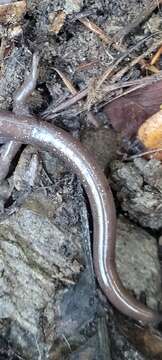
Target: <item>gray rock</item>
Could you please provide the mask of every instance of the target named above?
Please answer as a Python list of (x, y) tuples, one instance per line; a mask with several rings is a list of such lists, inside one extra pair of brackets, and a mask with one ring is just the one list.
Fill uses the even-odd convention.
[(111, 336), (113, 340), (112, 341), (111, 348), (112, 360), (148, 360), (147, 355), (146, 357), (138, 352), (133, 344), (130, 343), (126, 336), (125, 337), (120, 328), (119, 330), (115, 323), (111, 325), (111, 327)]
[(114, 161), (111, 165), (111, 175), (112, 185), (117, 192), (117, 196), (120, 202), (122, 209), (129, 214), (129, 217), (137, 222), (141, 225), (145, 227), (149, 227), (153, 229), (157, 229), (161, 228), (162, 224), (162, 166), (160, 162), (156, 160), (147, 161), (143, 159), (137, 159), (133, 162), (125, 163), (118, 161)]
[(45, 167), (45, 169), (51, 180), (57, 179), (62, 176), (64, 175), (64, 174), (67, 170), (66, 166), (63, 161), (62, 161), (57, 157), (55, 157), (52, 153), (52, 155), (49, 153), (45, 151), (41, 151), (41, 158)]
[(115, 159), (117, 147), (117, 140), (115, 132), (112, 129), (104, 127), (102, 127), (96, 130), (92, 129), (91, 129), (82, 134), (81, 141), (84, 146), (88, 151), (91, 155), (92, 154), (95, 159), (102, 169), (105, 169), (112, 159)]
[(83, 5), (83, 0), (74, 0), (76, 1), (70, 0), (65, 0), (65, 3), (64, 8), (67, 14), (70, 14), (74, 12), (78, 12), (82, 10), (81, 9)]
[(132, 291), (137, 296), (135, 297), (140, 298), (140, 295), (145, 294), (146, 298), (146, 302), (149, 307), (156, 309), (159, 303), (162, 298), (161, 285), (161, 281), (160, 266), (157, 253), (157, 246), (156, 239), (147, 232), (139, 227), (132, 224), (128, 221), (121, 217), (118, 219), (117, 234), (117, 242), (116, 247), (117, 253), (116, 257), (117, 263), (117, 268), (122, 281), (125, 287)]
[[(43, 354), (41, 349), (44, 349), (40, 323), (42, 315), (46, 308), (46, 318), (44, 321), (44, 328), (48, 327), (48, 323), (54, 320), (53, 298), (56, 288), (61, 284), (74, 284), (73, 277), (80, 273), (81, 265), (81, 240), (76, 232), (76, 228), (70, 228), (69, 232), (64, 229), (60, 229), (52, 222), (53, 214), (56, 208), (56, 203), (49, 199), (48, 200), (43, 196), (32, 196), (23, 206), (19, 211), (0, 224), (0, 269), (1, 273), (0, 282), (0, 318), (3, 319), (9, 318), (12, 324), (11, 329), (12, 340), (15, 345), (22, 348), (26, 353), (26, 358), (38, 359), (38, 352)], [(28, 348), (34, 342), (37, 349), (37, 354), (28, 357)], [(22, 347), (23, 332), (28, 334), (30, 341)], [(46, 347), (49, 345), (47, 340)]]

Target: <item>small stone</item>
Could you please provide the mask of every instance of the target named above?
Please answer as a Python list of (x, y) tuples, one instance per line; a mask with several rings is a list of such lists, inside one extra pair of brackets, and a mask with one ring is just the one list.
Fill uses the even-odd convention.
[(161, 162), (152, 159), (148, 161), (144, 159), (135, 159), (134, 162), (124, 163), (121, 161), (114, 161), (110, 164), (111, 170), (111, 177), (112, 185), (114, 189), (117, 193), (117, 197), (124, 212), (128, 213), (130, 218), (137, 222), (141, 225), (148, 228), (155, 229), (160, 229), (162, 225), (162, 180), (162, 167)]
[(144, 293), (146, 297), (146, 302), (148, 306), (152, 308), (157, 310), (158, 306), (162, 298), (161, 286), (160, 265), (158, 258), (157, 250), (157, 246), (156, 239), (147, 232), (139, 227), (132, 224), (123, 217), (118, 218), (117, 235), (116, 254), (117, 268), (120, 276), (123, 283), (126, 288), (134, 292), (139, 300), (140, 295)]
[(65, 3), (64, 9), (65, 9), (66, 14), (76, 13), (81, 11), (81, 9), (83, 6), (83, 0), (66, 0)]
[(21, 155), (13, 175), (13, 182), (15, 187), (18, 191), (26, 189), (26, 187), (32, 187), (37, 183), (38, 183), (40, 172), (40, 162), (38, 158), (38, 155), (35, 149), (31, 146), (27, 146)]
[(83, 145), (89, 153), (93, 155), (94, 158), (103, 170), (107, 167), (110, 162), (116, 157), (117, 145), (117, 141), (115, 132), (111, 129), (103, 127), (97, 130), (93, 130), (91, 129), (82, 134), (81, 141)]
[(148, 31), (152, 33), (153, 33), (160, 30), (161, 26), (161, 16), (160, 18), (159, 13), (155, 14), (153, 13), (151, 17), (145, 22), (143, 26), (145, 30), (145, 33), (148, 33)]
[(11, 39), (13, 39), (21, 35), (22, 33), (22, 27), (19, 25), (12, 28), (9, 28), (8, 31), (8, 37)]
[[(23, 351), (34, 351), (36, 338), (43, 355), (43, 350), (46, 346), (41, 338), (39, 337), (41, 326), (48, 328), (51, 320), (54, 325), (54, 305), (53, 300), (58, 286), (64, 284), (74, 284), (73, 276), (78, 276), (81, 270), (81, 262), (82, 252), (80, 235), (69, 230), (59, 229), (53, 222), (53, 218), (48, 217), (49, 214), (48, 209), (54, 213), (59, 204), (52, 199), (47, 198), (45, 195), (33, 194), (26, 201), (18, 212), (1, 222), (0, 227), (0, 269), (1, 273), (0, 284), (0, 319), (8, 318), (11, 323), (11, 327), (10, 336), (15, 344), (20, 347), (23, 345)], [(48, 314), (49, 318), (42, 318), (43, 311), (48, 307), (49, 311)], [(30, 359), (36, 360), (39, 356), (31, 356)], [(55, 334), (56, 333), (52, 332), (52, 339), (47, 341), (53, 341)], [(35, 342), (30, 344), (30, 340)], [(23, 337), (25, 335), (25, 344)]]

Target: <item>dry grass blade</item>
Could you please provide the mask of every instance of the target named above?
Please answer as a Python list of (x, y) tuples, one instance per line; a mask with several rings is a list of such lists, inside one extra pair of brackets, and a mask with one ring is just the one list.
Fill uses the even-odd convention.
[(160, 56), (162, 53), (162, 46), (160, 46), (160, 47), (156, 53), (154, 55), (150, 63), (150, 65), (155, 65), (158, 60), (159, 60)]
[[(153, 84), (158, 81), (162, 80), (162, 71), (159, 71), (159, 73), (155, 75), (147, 76), (143, 78), (140, 78), (135, 80), (123, 81), (119, 81), (115, 84), (110, 84), (105, 86), (104, 89), (103, 88), (105, 94), (118, 89), (121, 88), (129, 87), (140, 86), (145, 86)], [(123, 96), (124, 95), (120, 95), (119, 97)]]
[(65, 74), (58, 69), (56, 68), (54, 68), (55, 70), (61, 78), (66, 86), (67, 86), (68, 89), (72, 95), (76, 95), (78, 92), (73, 85), (71, 81), (67, 78)]
[(155, 67), (157, 66), (151, 65), (146, 65), (145, 68), (147, 70), (151, 72), (151, 73), (158, 74), (160, 70), (157, 68)]
[[(150, 39), (152, 37), (159, 33), (160, 32), (157, 32), (145, 37), (137, 44), (129, 49), (121, 56), (116, 60), (114, 64), (107, 69), (102, 75), (99, 80), (96, 89), (98, 90), (107, 78), (109, 78), (114, 72), (119, 64), (128, 56), (135, 50), (140, 46), (146, 41)], [(139, 57), (140, 58), (136, 58), (136, 60), (141, 58)], [(140, 57), (143, 58), (143, 57), (144, 56)]]
[(92, 68), (92, 67), (97, 65), (99, 62), (99, 60), (91, 60), (93, 61), (85, 62), (84, 62), (80, 64), (76, 67), (75, 72), (83, 71), (87, 69)]
[(112, 42), (112, 41), (106, 33), (99, 27), (93, 22), (91, 21), (86, 17), (82, 18), (80, 18), (79, 21), (83, 24), (84, 24), (86, 28), (87, 28), (99, 36), (100, 39), (107, 44), (111, 44)]
[[(88, 90), (87, 88), (79, 92), (75, 95), (69, 99), (68, 99), (57, 106), (52, 110), (51, 119), (53, 118), (53, 114), (55, 114), (66, 109), (67, 108), (75, 104), (80, 100), (87, 96)], [(50, 119), (48, 109), (46, 110), (48, 111), (44, 111), (42, 115), (45, 117), (48, 116), (49, 121)]]
[(156, 148), (158, 149), (149, 150), (135, 155), (129, 156), (131, 157), (124, 158), (124, 161), (131, 161), (137, 158), (138, 158), (149, 155), (154, 154), (161, 152), (162, 152), (162, 148)]
[(140, 55), (132, 60), (131, 62), (119, 71), (113, 76), (113, 82), (115, 82), (121, 79), (128, 70), (129, 72), (130, 68), (131, 68), (137, 64), (139, 64), (143, 59), (147, 57), (161, 44), (162, 40), (162, 38), (159, 39), (159, 40), (155, 42), (152, 46)]
[(93, 22), (91, 21), (86, 17), (82, 18), (80, 18), (79, 21), (87, 28), (99, 36), (100, 39), (106, 44), (111, 45), (118, 51), (123, 52), (125, 51), (124, 47), (121, 46), (116, 43), (113, 43), (112, 38), (111, 38), (98, 26)]
[[(59, 70), (56, 67), (55, 70), (59, 75), (71, 93), (71, 94), (75, 96), (80, 93), (75, 89), (75, 88), (70, 80), (68, 80), (66, 76)], [(88, 120), (93, 126), (97, 128), (99, 125), (94, 115), (91, 111), (88, 111), (87, 114), (87, 118)], [(48, 113), (49, 112), (43, 114), (49, 121), (52, 117), (53, 118), (54, 113), (56, 113), (56, 108), (55, 111), (52, 111), (52, 114)], [(67, 100), (70, 101), (71, 101), (71, 99)], [(65, 102), (63, 105), (65, 106)], [(66, 106), (67, 108), (67, 103)], [(60, 105), (61, 107), (61, 104)]]

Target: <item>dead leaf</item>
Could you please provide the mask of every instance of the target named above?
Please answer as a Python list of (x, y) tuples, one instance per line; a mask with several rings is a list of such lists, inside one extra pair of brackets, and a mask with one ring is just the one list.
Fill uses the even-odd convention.
[(131, 93), (121, 97), (115, 100), (108, 104), (104, 107), (104, 111), (106, 114), (114, 129), (118, 132), (124, 137), (130, 138), (136, 135), (139, 128), (143, 123), (146, 120), (151, 116), (157, 112), (158, 112), (162, 103), (162, 80), (155, 83), (134, 91)]
[(25, 14), (27, 9), (26, 2), (25, 0), (21, 1), (17, 1), (17, 2), (0, 5), (0, 24), (5, 24), (12, 23), (12, 25), (20, 21)]
[(58, 34), (63, 26), (64, 24), (64, 23), (66, 16), (65, 12), (61, 10), (61, 11), (51, 13), (49, 16), (49, 20), (51, 24), (50, 27), (50, 31), (56, 33), (54, 34)]
[[(162, 110), (159, 111), (145, 121), (139, 128), (138, 131), (137, 135), (138, 139), (142, 142), (146, 149), (161, 149), (162, 147)], [(161, 151), (151, 155), (151, 157), (153, 157), (157, 159), (162, 160), (162, 153)]]
[(152, 58), (151, 63), (150, 61), (150, 65), (155, 65), (160, 58), (160, 57), (162, 53), (162, 46), (160, 46), (160, 47), (157, 52), (156, 52)]

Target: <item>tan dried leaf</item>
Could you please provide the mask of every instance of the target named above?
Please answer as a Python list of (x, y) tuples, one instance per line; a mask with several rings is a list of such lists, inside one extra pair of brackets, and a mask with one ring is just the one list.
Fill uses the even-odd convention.
[(49, 20), (51, 24), (50, 27), (50, 31), (56, 33), (54, 34), (58, 34), (63, 26), (64, 24), (64, 23), (66, 16), (65, 12), (61, 10), (62, 11), (58, 11), (50, 14), (49, 16)]
[[(142, 142), (146, 149), (150, 149), (152, 150), (157, 149), (157, 150), (162, 148), (162, 110), (160, 110), (149, 118), (142, 124), (138, 130), (138, 139)], [(153, 155), (150, 156), (153, 157), (157, 159), (162, 160), (162, 152), (160, 151), (160, 152), (151, 154)]]
[(27, 9), (26, 0), (21, 0), (23, 1), (18, 1), (13, 3), (0, 5), (0, 24), (7, 24), (11, 23), (13, 24), (17, 23), (22, 19), (25, 14)]
[(140, 127), (148, 118), (152, 116), (159, 111), (160, 106), (162, 103), (162, 79), (152, 84), (142, 88), (134, 91), (129, 94), (124, 95), (108, 104), (105, 106), (104, 111), (106, 114), (114, 129), (125, 137), (132, 138), (130, 137), (136, 136), (137, 132)]

